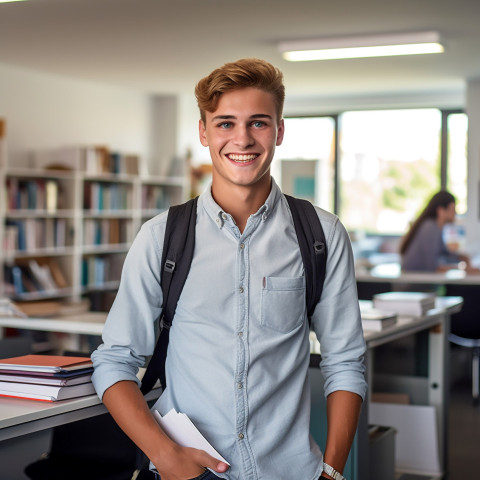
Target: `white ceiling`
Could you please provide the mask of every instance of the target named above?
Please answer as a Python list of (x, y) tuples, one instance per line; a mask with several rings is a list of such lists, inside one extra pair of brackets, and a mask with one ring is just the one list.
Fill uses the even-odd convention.
[[(159, 94), (191, 93), (197, 80), (219, 65), (242, 57), (255, 56), (269, 60), (284, 72), (288, 95), (298, 97), (343, 97), (407, 93), (463, 91), (467, 78), (480, 78), (480, 0), (185, 0), (31, 0), (27, 2), (0, 4), (0, 63), (128, 87)], [(343, 36), (353, 34), (438, 30), (443, 35), (447, 52), (437, 55), (297, 63), (283, 61), (276, 47), (277, 41), (324, 36)]]

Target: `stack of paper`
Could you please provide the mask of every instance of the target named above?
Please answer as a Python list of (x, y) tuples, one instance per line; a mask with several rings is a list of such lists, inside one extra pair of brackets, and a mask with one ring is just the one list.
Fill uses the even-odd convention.
[(169, 438), (181, 446), (199, 449), (205, 451), (215, 458), (228, 464), (229, 464), (212, 446), (198, 430), (185, 413), (178, 413), (175, 409), (171, 409), (167, 414), (162, 417), (158, 411), (154, 411), (154, 415), (157, 421)]
[(91, 379), (93, 368), (90, 358), (50, 355), (27, 355), (0, 360), (0, 396), (16, 397), (47, 401), (56, 401), (94, 394), (95, 392)]
[(388, 327), (396, 324), (397, 320), (397, 314), (380, 310), (373, 308), (368, 308), (370, 309), (361, 310), (361, 315), (362, 325), (364, 330), (375, 331), (380, 331)]
[(378, 309), (398, 313), (396, 314), (403, 315), (422, 316), (429, 310), (435, 307), (435, 300), (436, 296), (434, 293), (418, 292), (387, 292), (374, 295), (373, 298), (373, 306)]

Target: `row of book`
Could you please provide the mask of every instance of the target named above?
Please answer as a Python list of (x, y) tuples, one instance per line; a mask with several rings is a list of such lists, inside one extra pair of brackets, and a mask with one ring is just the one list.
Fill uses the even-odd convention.
[(84, 171), (88, 174), (94, 175), (107, 173), (116, 174), (139, 175), (139, 157), (136, 155), (129, 155), (111, 151), (106, 147), (96, 146), (98, 147), (89, 147), (84, 149)]
[(60, 208), (66, 208), (63, 204), (63, 195), (59, 195), (60, 188), (57, 180), (51, 179), (38, 179), (24, 180), (13, 177), (9, 177), (6, 184), (7, 190), (7, 207), (9, 211), (22, 210), (39, 210), (54, 213)]
[(95, 392), (91, 379), (93, 371), (93, 365), (90, 358), (56, 355), (24, 355), (0, 360), (0, 396), (28, 399), (51, 402), (64, 400), (94, 394)]
[(127, 210), (132, 204), (132, 190), (129, 185), (125, 184), (112, 183), (106, 182), (90, 181), (84, 183), (84, 195), (83, 208), (86, 210), (102, 211), (103, 210)]
[(169, 207), (170, 201), (164, 186), (154, 185), (145, 185), (142, 189), (142, 197), (141, 201), (142, 209), (147, 210), (163, 210)]
[(84, 222), (84, 245), (114, 245), (129, 242), (133, 235), (133, 226), (131, 221), (126, 219), (86, 219)]
[(426, 314), (430, 310), (435, 308), (436, 294), (424, 292), (387, 292), (374, 295), (372, 301), (373, 308), (369, 307), (361, 310), (362, 323), (364, 330), (379, 331), (396, 324), (398, 316), (420, 317)]
[(97, 256), (88, 256), (83, 258), (82, 263), (82, 287), (101, 287), (110, 282), (118, 282), (120, 279), (122, 269), (125, 256), (124, 254), (117, 254), (119, 255)]
[(82, 171), (89, 175), (117, 174), (118, 175), (138, 175), (140, 170), (140, 159), (138, 155), (128, 154), (124, 154), (111, 150), (105, 146), (70, 146), (46, 150), (37, 150), (30, 153), (30, 165), (36, 169), (49, 169)]
[(4, 251), (12, 253), (19, 251), (32, 251), (37, 249), (52, 248), (61, 248), (66, 247), (71, 238), (72, 230), (68, 229), (68, 223), (67, 219), (61, 218), (46, 218), (40, 219), (36, 218), (27, 218), (25, 219), (8, 219), (6, 223), (3, 243)]
[(35, 293), (39, 292), (52, 293), (64, 288), (68, 288), (68, 282), (58, 262), (53, 258), (41, 258), (37, 259), (33, 258), (24, 263), (4, 266), (4, 280), (6, 285), (6, 289), (15, 295), (20, 295), (26, 293)]

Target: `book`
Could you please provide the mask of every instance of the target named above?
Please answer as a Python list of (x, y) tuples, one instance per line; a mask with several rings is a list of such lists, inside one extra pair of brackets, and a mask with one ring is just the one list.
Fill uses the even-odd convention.
[(0, 368), (0, 374), (10, 375), (14, 374), (29, 377), (47, 377), (63, 379), (71, 378), (77, 376), (91, 374), (93, 373), (93, 366), (88, 367), (70, 371), (63, 370), (58, 372), (29, 371), (24, 371), (8, 369), (4, 369)]
[(54, 282), (58, 288), (68, 288), (68, 283), (57, 261), (52, 258), (48, 258), (45, 262), (47, 266), (51, 273), (52, 279), (53, 277)]
[(40, 286), (42, 290), (49, 291), (56, 291), (58, 287), (57, 286), (54, 280), (51, 272), (47, 265), (40, 265), (37, 260), (32, 258), (28, 261), (28, 265), (33, 276)]
[(31, 375), (8, 373), (0, 373), (0, 382), (9, 382), (33, 384), (59, 386), (71, 386), (90, 382), (92, 373), (90, 372), (77, 375), (77, 374), (65, 376)]
[(378, 309), (393, 312), (402, 315), (422, 316), (429, 310), (435, 307), (435, 302), (436, 296), (434, 293), (420, 292), (387, 292), (374, 295), (373, 298), (373, 307)]
[(228, 464), (229, 464), (212, 446), (199, 431), (186, 414), (182, 413), (178, 413), (175, 409), (171, 409), (167, 414), (162, 417), (156, 409), (154, 412), (154, 417), (170, 439), (182, 446), (199, 449), (205, 451), (215, 458)]
[(388, 327), (396, 324), (397, 320), (397, 314), (383, 311), (374, 308), (370, 309), (361, 311), (361, 315), (362, 325), (364, 330), (377, 331), (381, 331)]
[(90, 382), (69, 386), (49, 385), (45, 385), (30, 383), (24, 383), (0, 381), (0, 396), (14, 397), (47, 401), (51, 402), (95, 394), (95, 390), (92, 383)]
[(79, 357), (56, 355), (40, 355), (30, 354), (21, 356), (8, 358), (0, 360), (0, 370), (6, 370), (30, 372), (47, 372), (56, 373), (82, 369), (93, 366), (90, 358), (86, 357)]
[(26, 318), (28, 316), (33, 317), (52, 317), (57, 315), (60, 313), (61, 303), (57, 301), (43, 300), (37, 301), (16, 301), (16, 308), (23, 313)]

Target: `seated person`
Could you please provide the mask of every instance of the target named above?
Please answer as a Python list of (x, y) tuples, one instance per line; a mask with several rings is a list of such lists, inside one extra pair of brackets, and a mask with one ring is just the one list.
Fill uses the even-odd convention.
[(401, 265), (403, 271), (443, 272), (449, 269), (456, 268), (464, 269), (468, 272), (478, 272), (478, 270), (471, 267), (469, 257), (449, 250), (446, 245), (443, 238), (443, 228), (446, 224), (455, 222), (455, 197), (447, 191), (441, 190), (432, 197), (423, 211), (415, 221), (400, 243)]

